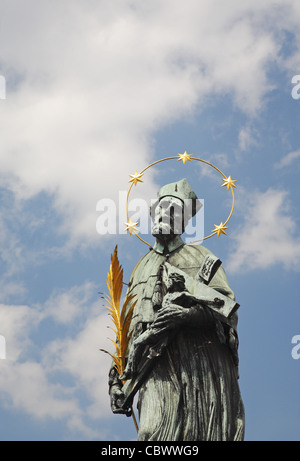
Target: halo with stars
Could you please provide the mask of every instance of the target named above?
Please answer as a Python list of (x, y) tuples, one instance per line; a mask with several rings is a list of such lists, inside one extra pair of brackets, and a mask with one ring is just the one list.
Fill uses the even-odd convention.
[(129, 183), (131, 183), (127, 193), (126, 204), (126, 214), (127, 220), (124, 231), (128, 231), (131, 236), (133, 234), (137, 237), (151, 248), (153, 246), (138, 236), (138, 222), (133, 222), (131, 218), (129, 220), (128, 211), (128, 203), (131, 190), (133, 186), (137, 186), (138, 183), (143, 183), (142, 178), (146, 170), (159, 163), (169, 160), (173, 160), (182, 161), (184, 166), (186, 162), (199, 161), (213, 168), (222, 175), (223, 183), (220, 187), (226, 187), (229, 192), (230, 189), (232, 196), (232, 205), (230, 213), (226, 220), (218, 225), (214, 224), (214, 228), (211, 232), (211, 234), (204, 237), (189, 244), (190, 245), (207, 239), (216, 235), (220, 237), (221, 234), (227, 235), (225, 231), (228, 227), (227, 225), (232, 215), (234, 209), (235, 201), (234, 191), (236, 180), (232, 180), (231, 176), (226, 176), (221, 170), (211, 163), (205, 160), (193, 156), (186, 151), (182, 154), (175, 156), (167, 157), (156, 161), (147, 166), (140, 172), (136, 171), (135, 173), (130, 175)]

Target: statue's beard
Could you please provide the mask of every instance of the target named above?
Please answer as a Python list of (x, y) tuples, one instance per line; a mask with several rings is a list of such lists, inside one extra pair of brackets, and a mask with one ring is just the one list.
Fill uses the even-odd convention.
[(158, 222), (160, 223), (155, 223), (152, 228), (152, 233), (155, 237), (157, 235), (160, 236), (166, 236), (174, 235), (174, 233), (172, 228), (168, 223)]
[(171, 238), (175, 236), (176, 235), (180, 235), (183, 233), (183, 229), (178, 226), (178, 229), (174, 229), (174, 225), (166, 222), (157, 222), (153, 224), (152, 231), (152, 235), (156, 237), (166, 239), (166, 240)]

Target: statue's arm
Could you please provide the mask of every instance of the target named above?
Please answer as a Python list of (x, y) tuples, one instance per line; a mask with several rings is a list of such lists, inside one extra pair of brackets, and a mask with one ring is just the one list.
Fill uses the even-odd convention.
[(154, 323), (156, 329), (172, 327), (182, 323), (189, 324), (197, 323), (201, 320), (203, 309), (210, 308), (219, 320), (223, 321), (233, 326), (236, 322), (236, 311), (239, 306), (236, 302), (234, 294), (230, 287), (224, 270), (220, 264), (208, 284), (204, 283), (202, 279), (195, 280), (195, 283), (191, 282), (191, 277), (188, 281), (188, 287), (192, 289), (190, 293), (187, 289), (185, 292), (174, 294), (173, 299), (169, 302), (164, 302), (162, 307), (158, 313), (157, 317)]

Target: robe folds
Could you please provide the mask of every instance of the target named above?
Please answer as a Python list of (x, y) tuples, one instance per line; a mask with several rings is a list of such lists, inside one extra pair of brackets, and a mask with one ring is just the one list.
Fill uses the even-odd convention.
[[(138, 397), (139, 425), (138, 441), (208, 441), (219, 440), (237, 441), (244, 439), (244, 408), (238, 382), (238, 355), (237, 316), (235, 312), (229, 320), (216, 315), (212, 309), (207, 307), (199, 310), (197, 321), (193, 324), (181, 324), (171, 338), (163, 354), (154, 360), (150, 371), (142, 382)], [(150, 326), (155, 317), (152, 299), (155, 285), (159, 276), (160, 266), (166, 261), (186, 273), (188, 277), (195, 279), (206, 256), (212, 254), (205, 247), (198, 245), (184, 245), (167, 255), (160, 254), (152, 250), (139, 261), (131, 276), (128, 292), (135, 295), (136, 302), (131, 323), (131, 342)], [(234, 294), (229, 286), (224, 270), (220, 265), (207, 285), (224, 295), (234, 300)]]

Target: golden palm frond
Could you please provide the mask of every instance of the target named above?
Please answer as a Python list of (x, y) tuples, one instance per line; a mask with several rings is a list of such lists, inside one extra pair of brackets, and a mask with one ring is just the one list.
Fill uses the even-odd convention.
[[(128, 304), (132, 301), (135, 295), (127, 295), (121, 309), (121, 299), (123, 284), (123, 269), (119, 262), (116, 245), (114, 252), (111, 256), (111, 262), (109, 271), (107, 275), (107, 284), (109, 295), (105, 299), (108, 304), (107, 306), (114, 325), (113, 330), (116, 336), (116, 340), (115, 341), (109, 338), (115, 346), (115, 355), (105, 350), (101, 349), (104, 352), (108, 353), (112, 358), (115, 364), (116, 370), (120, 376), (125, 370), (126, 353), (128, 345), (132, 332), (129, 331), (134, 307), (137, 301), (133, 302), (128, 310)], [(136, 427), (137, 427), (133, 411), (132, 413)]]
[(125, 368), (126, 353), (131, 334), (129, 331), (133, 310), (137, 300), (132, 304), (126, 313), (128, 305), (134, 297), (134, 295), (127, 295), (123, 305), (121, 309), (121, 299), (123, 284), (123, 269), (119, 262), (117, 252), (117, 245), (111, 257), (110, 269), (107, 275), (107, 281), (106, 281), (109, 293), (109, 297), (104, 297), (108, 304), (109, 313), (113, 321), (114, 325), (113, 331), (115, 332), (116, 337), (116, 341), (110, 339), (115, 346), (116, 352), (114, 355), (106, 351), (113, 359), (117, 370), (120, 376), (123, 372)]

